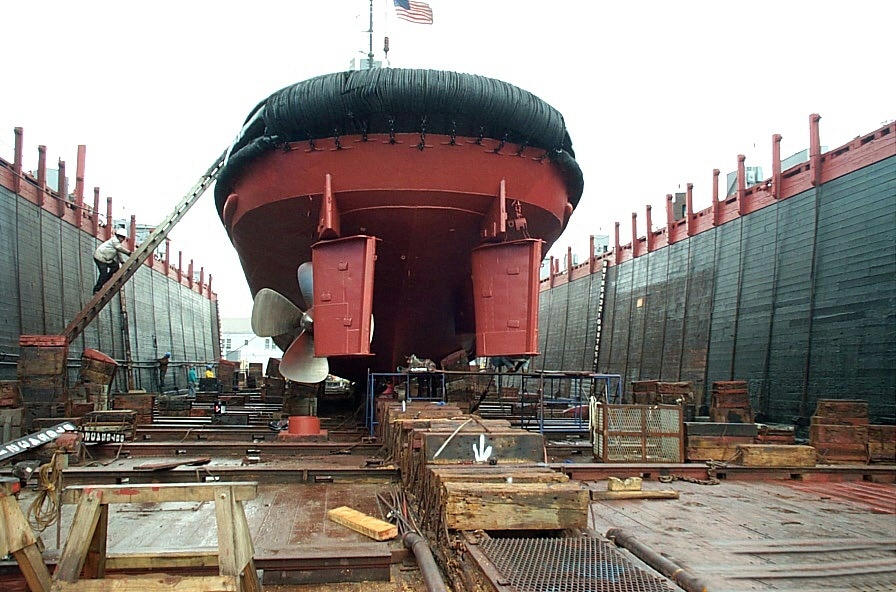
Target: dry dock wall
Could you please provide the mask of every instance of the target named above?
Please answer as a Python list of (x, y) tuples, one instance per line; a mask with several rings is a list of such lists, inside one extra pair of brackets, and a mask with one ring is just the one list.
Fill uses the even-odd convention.
[(538, 368), (595, 371), (622, 375), (627, 395), (634, 380), (693, 381), (696, 393), (707, 400), (713, 380), (748, 380), (753, 408), (767, 421), (787, 422), (812, 415), (820, 398), (858, 398), (868, 400), (872, 421), (892, 422), (896, 415), (896, 157), (889, 157), (670, 245), (606, 268), (603, 315), (598, 333), (601, 270), (541, 292)]
[[(15, 380), (20, 334), (58, 335), (90, 299), (97, 272), (92, 255), (100, 240), (50, 212), (0, 185), (0, 380)], [(80, 354), (86, 347), (102, 351), (123, 365), (129, 348), (135, 388), (156, 392), (154, 360), (171, 351), (172, 361), (166, 381), (167, 388), (186, 388), (184, 362), (213, 362), (220, 358), (219, 321), (216, 301), (155, 269), (142, 265), (136, 274), (69, 348), (69, 385), (77, 379)], [(127, 374), (119, 368), (111, 392), (128, 391)]]

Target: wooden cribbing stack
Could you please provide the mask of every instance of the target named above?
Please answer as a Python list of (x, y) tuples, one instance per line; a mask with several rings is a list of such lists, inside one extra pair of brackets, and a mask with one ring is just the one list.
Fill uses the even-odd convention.
[(724, 423), (753, 423), (754, 415), (751, 404), (747, 381), (714, 381), (712, 385), (710, 413), (710, 417), (713, 422)]
[(555, 531), (586, 527), (590, 492), (580, 484), (546, 466), (543, 435), (511, 427), (506, 420), (484, 420), (474, 415), (457, 415), (453, 417), (427, 417), (427, 411), (432, 410), (434, 415), (444, 414), (442, 406), (408, 406), (403, 412), (400, 407), (383, 404), (384, 423), (382, 431), (388, 452), (400, 468), (406, 491), (415, 498), (424, 528), (434, 534), (441, 545), (449, 545), (453, 533), (476, 530)]
[(816, 413), (811, 417), (810, 432), (810, 444), (816, 448), (820, 462), (825, 463), (866, 463), (870, 461), (868, 451), (869, 433), (868, 401), (844, 399), (840, 400), (822, 399), (818, 401)]

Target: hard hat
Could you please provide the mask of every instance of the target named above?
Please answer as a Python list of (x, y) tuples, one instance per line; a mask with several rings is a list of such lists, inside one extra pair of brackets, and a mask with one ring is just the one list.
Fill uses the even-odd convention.
[(165, 357), (171, 357), (171, 352), (166, 352), (165, 355)]
[(127, 234), (125, 229), (121, 228), (117, 228), (114, 232), (115, 235), (118, 236), (122, 237), (127, 238)]
[(212, 365), (211, 364), (207, 364), (209, 365), (206, 365), (207, 370), (208, 369), (212, 369)]

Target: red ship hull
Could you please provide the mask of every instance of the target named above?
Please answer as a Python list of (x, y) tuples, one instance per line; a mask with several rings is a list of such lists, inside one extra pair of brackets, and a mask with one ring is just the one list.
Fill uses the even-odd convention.
[[(537, 353), (538, 280), (541, 257), (562, 232), (581, 194), (581, 173), (574, 160), (561, 115), (533, 96), (498, 81), (454, 73), (398, 70), (329, 75), (281, 90), (256, 110), (233, 147), (237, 156), (216, 186), (217, 207), (239, 256), (256, 304), (253, 315), (284, 349), (307, 332), (312, 338), (302, 343), (303, 357), (329, 358), (329, 372), (348, 378), (361, 379), (369, 372), (393, 372), (412, 355), (436, 361), (462, 350), (469, 356), (531, 356)], [(284, 324), (271, 323), (271, 317), (294, 310), (314, 312)], [(298, 267), (310, 262), (314, 281), (297, 279)]]

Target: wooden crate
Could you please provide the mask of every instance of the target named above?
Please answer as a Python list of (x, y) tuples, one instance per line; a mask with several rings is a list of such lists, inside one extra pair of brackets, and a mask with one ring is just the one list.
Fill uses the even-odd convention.
[(20, 379), (25, 377), (36, 376), (62, 375), (66, 367), (68, 348), (67, 343), (63, 337), (61, 342), (54, 336), (31, 336), (21, 335), (20, 340), (20, 354), (17, 365), (17, 375)]
[(18, 381), (0, 381), (0, 407), (20, 407), (23, 403), (22, 396)]
[(710, 418), (712, 422), (721, 423), (754, 423), (754, 416), (751, 408), (742, 408), (726, 407), (728, 408), (710, 409)]
[(817, 405), (815, 415), (821, 417), (844, 418), (868, 418), (868, 402), (864, 400), (850, 399), (819, 399)]
[(279, 372), (280, 358), (269, 358), (266, 369), (265, 374), (268, 378), (275, 378), (284, 379), (283, 375)]
[(0, 433), (4, 435), (0, 442), (5, 442), (20, 437), (23, 433), (23, 425), (25, 410), (22, 406), (15, 408), (0, 408)]
[(63, 403), (65, 396), (64, 377), (61, 373), (57, 375), (31, 375), (20, 377), (19, 386), (23, 400), (27, 403)]
[(811, 446), (820, 445), (842, 444), (847, 445), (867, 446), (869, 439), (869, 427), (866, 425), (846, 425), (816, 424), (810, 426), (809, 430), (810, 442)]
[(816, 463), (816, 450), (812, 446), (792, 445), (762, 445), (756, 444), (748, 445), (737, 446), (737, 455), (734, 463), (744, 466), (761, 467), (814, 467)]
[(871, 462), (877, 462), (896, 463), (896, 425), (868, 425), (868, 451)]
[(112, 408), (115, 410), (133, 410), (136, 414), (136, 420), (138, 424), (148, 424), (153, 423), (153, 413), (155, 401), (155, 394), (132, 394), (118, 394), (114, 395)]
[(716, 408), (750, 408), (751, 404), (749, 392), (745, 390), (729, 390), (731, 391), (713, 392), (711, 396), (711, 407)]

